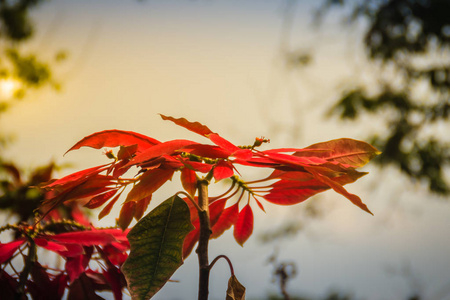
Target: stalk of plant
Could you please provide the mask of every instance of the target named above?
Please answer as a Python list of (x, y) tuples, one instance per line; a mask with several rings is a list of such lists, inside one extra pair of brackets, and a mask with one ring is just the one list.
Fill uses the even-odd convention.
[(197, 181), (198, 194), (198, 203), (200, 210), (198, 211), (198, 215), (200, 226), (199, 240), (198, 245), (197, 252), (199, 264), (199, 300), (204, 300), (208, 299), (209, 289), (209, 282), (210, 268), (208, 254), (208, 243), (212, 232), (211, 228), (209, 212), (209, 206), (208, 189), (209, 181), (206, 179), (202, 179)]
[[(123, 230), (127, 230), (133, 218), (138, 221), (127, 234), (131, 251), (121, 267), (127, 282), (127, 287), (133, 299), (150, 299), (161, 289), (192, 251), (198, 242), (197, 251), (199, 266), (199, 287), (198, 300), (208, 300), (210, 270), (219, 258), (225, 258), (229, 264), (231, 272), (226, 299), (245, 299), (245, 289), (236, 278), (230, 260), (223, 254), (209, 263), (208, 252), (208, 241), (217, 238), (232, 227), (235, 240), (242, 246), (252, 234), (254, 225), (253, 208), (265, 209), (262, 202), (266, 201), (280, 205), (295, 205), (318, 193), (331, 189), (349, 200), (364, 211), (372, 214), (359, 197), (348, 192), (343, 186), (355, 181), (368, 173), (356, 171), (380, 153), (375, 148), (365, 142), (344, 138), (315, 144), (305, 148), (285, 148), (260, 150), (269, 140), (257, 137), (252, 145), (237, 146), (198, 122), (190, 122), (183, 118), (177, 118), (161, 115), (164, 120), (168, 120), (208, 139), (210, 143), (201, 143), (184, 139), (161, 142), (147, 136), (130, 131), (106, 130), (87, 136), (74, 145), (69, 151), (75, 150), (85, 146), (97, 149), (108, 148), (105, 153), (112, 162), (70, 174), (63, 178), (46, 183), (40, 187), (47, 193), (41, 209), (43, 213), (41, 220), (56, 207), (71, 200), (83, 201), (85, 207), (96, 208), (103, 207), (99, 214), (99, 219), (108, 214), (119, 199), (124, 199), (116, 224)], [(144, 215), (151, 202), (155, 191), (172, 178), (175, 172), (179, 172), (184, 191), (178, 191)], [(270, 176), (250, 181), (241, 176), (238, 166), (271, 169)], [(208, 196), (208, 186), (212, 182), (227, 181), (230, 187), (220, 195)], [(120, 293), (121, 285), (115, 284), (116, 296)], [(16, 249), (9, 245), (8, 252), (13, 254)], [(108, 149), (119, 147), (116, 153)]]

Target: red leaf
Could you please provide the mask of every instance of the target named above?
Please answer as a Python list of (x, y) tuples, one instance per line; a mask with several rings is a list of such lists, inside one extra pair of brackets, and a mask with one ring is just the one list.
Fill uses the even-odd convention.
[(71, 213), (70, 211), (71, 216), (74, 221), (79, 223), (84, 226), (89, 227), (91, 224), (91, 222), (87, 214), (83, 211), (78, 203), (72, 202), (70, 208), (71, 206)]
[(128, 234), (128, 230), (123, 231), (119, 229), (98, 229), (92, 231), (94, 231), (99, 232), (104, 234), (108, 234), (114, 236), (115, 239), (120, 242), (124, 242), (128, 243), (128, 240), (126, 236)]
[(84, 248), (85, 252), (84, 254), (73, 257), (68, 257), (66, 260), (65, 268), (69, 277), (70, 282), (72, 282), (78, 278), (85, 270), (88, 265), (89, 262), (93, 251), (92, 247), (86, 247)]
[[(85, 253), (84, 252), (83, 248), (81, 245), (77, 244), (64, 244), (64, 246), (68, 249), (65, 251), (58, 251), (57, 253), (62, 256), (65, 257), (71, 257)], [(54, 242), (50, 242), (49, 240), (49, 245)]]
[(239, 212), (239, 207), (238, 203), (235, 204), (229, 207), (224, 210), (223, 211), (220, 216), (216, 223), (212, 226), (212, 231), (211, 238), (216, 238), (223, 234), (223, 232), (224, 232), (230, 228), (237, 220)]
[(129, 250), (129, 247), (125, 248), (118, 249), (117, 247), (113, 247), (112, 245), (108, 245), (102, 248), (104, 252), (107, 256), (111, 263), (117, 266), (121, 266), (124, 263), (128, 256), (126, 252), (125, 251)]
[(119, 146), (125, 146), (138, 145), (139, 152), (145, 149), (160, 143), (160, 142), (154, 139), (144, 135), (129, 131), (113, 130), (104, 130), (106, 131), (97, 132), (86, 137), (81, 140), (72, 147), (66, 153), (70, 151), (78, 149), (84, 146), (91, 147), (97, 149), (105, 147), (109, 147), (111, 148)]
[(108, 164), (99, 166), (87, 169), (74, 173), (73, 173), (58, 180), (54, 181), (49, 184), (43, 186), (41, 187), (48, 190), (61, 187), (70, 184), (69, 186), (74, 186), (78, 184), (80, 184), (86, 180), (91, 176), (99, 173), (107, 169)]
[(333, 190), (349, 199), (352, 203), (360, 208), (365, 211), (373, 215), (373, 214), (362, 201), (357, 195), (352, 194), (348, 192), (347, 191), (343, 186), (329, 178), (321, 174), (311, 167), (304, 168), (309, 172), (318, 180), (322, 182), (332, 188)]
[(190, 122), (184, 118), (175, 118), (168, 116), (167, 116), (160, 114), (163, 120), (168, 120), (173, 122), (178, 125), (183, 127), (195, 133), (205, 136), (212, 133), (212, 131), (206, 126), (198, 122)]
[(83, 257), (83, 255), (80, 255), (76, 256), (67, 258), (66, 265), (67, 276), (68, 274), (69, 276), (69, 281), (72, 282), (79, 277), (83, 273), (85, 268), (81, 265), (81, 261)]
[(215, 133), (211, 133), (208, 137), (212, 142), (220, 147), (229, 153), (229, 155), (238, 151), (242, 150), (242, 149), (236, 146), (227, 140)]
[(79, 200), (91, 197), (100, 194), (111, 191), (111, 188), (106, 187), (106, 185), (111, 185), (105, 182), (100, 183), (100, 181), (96, 186), (97, 182), (96, 182), (92, 180), (93, 181), (88, 181), (81, 185), (77, 187), (76, 187), (63, 196), (60, 203), (65, 202), (71, 200)]
[(304, 157), (315, 157), (337, 162), (342, 164), (351, 166), (355, 168), (363, 166), (380, 153), (376, 148), (364, 142), (346, 138), (343, 138), (315, 144), (305, 148), (309, 150), (327, 150), (329, 151), (315, 152), (317, 151), (309, 152), (297, 152), (293, 155)]
[(215, 133), (210, 133), (212, 134), (208, 135), (209, 139), (214, 143), (220, 147), (227, 152), (228, 156), (233, 156), (239, 159), (246, 160), (251, 159), (253, 155), (251, 150), (247, 149), (242, 149), (238, 147), (222, 137)]
[(121, 300), (122, 298), (122, 290), (123, 286), (122, 283), (124, 275), (121, 272), (117, 267), (113, 266), (109, 266), (106, 271), (102, 272), (105, 278), (109, 284), (113, 293), (114, 297), (115, 300)]
[(134, 214), (134, 218), (138, 221), (141, 219), (144, 213), (147, 209), (150, 202), (152, 198), (152, 195), (150, 195), (136, 202), (135, 212)]
[[(190, 217), (191, 223), (198, 219), (198, 211), (197, 209), (190, 200), (191, 199), (183, 198), (182, 198), (187, 204), (189, 208), (190, 213)], [(194, 197), (194, 200), (197, 204), (198, 202), (198, 197)]]
[(35, 261), (32, 268), (30, 273), (34, 283), (45, 290), (51, 288), (51, 282), (46, 270), (39, 262)]
[(107, 186), (115, 186), (115, 181), (112, 181), (113, 177), (106, 176), (100, 175), (94, 175), (89, 180), (85, 179), (82, 183), (63, 192), (56, 196), (56, 197), (45, 200), (41, 206), (41, 210), (43, 211), (43, 217), (58, 205), (66, 201), (73, 200), (77, 200), (89, 197), (106, 192), (111, 190), (111, 188), (107, 188)]
[[(192, 205), (190, 205), (191, 221), (195, 228), (195, 229), (190, 232), (186, 237), (183, 244), (183, 258), (185, 258), (190, 254), (193, 249), (199, 238), (199, 229), (200, 225), (199, 223), (197, 209)], [(215, 201), (209, 205), (210, 221), (211, 228), (216, 224), (224, 209), (225, 204), (227, 199), (220, 199)], [(189, 203), (191, 201), (184, 200)]]
[(253, 154), (251, 150), (249, 149), (240, 149), (233, 153), (232, 152), (232, 156), (236, 157), (237, 159), (246, 160), (250, 160), (253, 156)]
[(126, 159), (126, 160), (119, 161), (118, 163), (114, 164), (112, 175), (115, 178), (117, 178), (121, 176), (127, 172), (130, 168), (131, 167), (123, 167), (129, 163), (129, 160)]
[(216, 181), (219, 181), (223, 179), (228, 178), (234, 175), (233, 167), (231, 163), (227, 161), (220, 160), (215, 166), (213, 172), (214, 177)]
[[(27, 281), (27, 287), (28, 291), (33, 299), (50, 299), (48, 300), (62, 299), (63, 297), (64, 291), (67, 286), (67, 275), (62, 272), (56, 275), (51, 274), (47, 273), (47, 269), (39, 264), (36, 261), (31, 269), (31, 273), (32, 281)], [(4, 292), (2, 289), (2, 296), (4, 296)], [(6, 297), (5, 299), (11, 299)]]
[(128, 227), (132, 220), (134, 216), (135, 212), (136, 202), (132, 201), (130, 202), (124, 203), (121, 209), (118, 221), (118, 224), (121, 229), (124, 230)]
[(191, 169), (202, 173), (207, 173), (212, 169), (212, 165), (198, 162), (192, 161), (183, 161), (183, 164), (187, 166)]
[(203, 157), (211, 158), (213, 159), (228, 158), (229, 154), (229, 152), (224, 150), (221, 148), (217, 146), (204, 144), (195, 144), (183, 148), (183, 151), (189, 153)]
[(366, 175), (369, 173), (367, 172), (358, 172), (354, 171), (357, 173), (353, 174), (344, 174), (344, 175), (337, 177), (331, 179), (341, 185), (343, 185), (354, 182), (361, 177)]
[(197, 143), (192, 141), (179, 139), (180, 140), (173, 140), (156, 145), (149, 148), (134, 157), (125, 167), (142, 163), (161, 156), (164, 155), (173, 155), (176, 151), (180, 150), (184, 147), (192, 145)]
[(262, 204), (258, 199), (257, 200), (255, 196), (254, 199), (260, 209), (264, 212), (265, 212), (264, 206)]
[(300, 203), (304, 201), (310, 197), (318, 193), (326, 190), (328, 188), (320, 188), (314, 189), (303, 187), (298, 188), (288, 189), (274, 189), (268, 194), (263, 198), (272, 203), (280, 205), (292, 205)]
[(310, 173), (306, 172), (296, 171), (288, 171), (274, 170), (270, 176), (269, 175), (268, 179), (279, 179), (290, 180), (301, 181), (305, 181), (313, 179), (313, 177)]
[(180, 177), (183, 188), (185, 189), (187, 193), (193, 197), (195, 196), (197, 185), (197, 177), (196, 172), (192, 170), (187, 168), (183, 168), (181, 171), (181, 175)]
[(87, 181), (74, 188), (70, 193), (74, 193), (76, 191), (77, 196), (78, 195), (84, 195), (88, 194), (92, 191), (94, 190), (108, 187), (109, 189), (116, 188), (117, 186), (117, 181), (111, 176), (99, 175), (95, 174), (95, 175), (89, 177)]
[(100, 207), (102, 205), (117, 193), (117, 190), (113, 190), (102, 194), (98, 195), (94, 197), (87, 203), (84, 206), (90, 209), (92, 209)]
[(54, 235), (46, 235), (45, 238), (55, 241), (62, 244), (77, 244), (85, 246), (105, 245), (114, 242), (118, 242), (113, 235), (109, 234), (99, 231), (85, 230), (87, 231), (78, 231), (62, 233)]
[(64, 292), (67, 286), (67, 275), (63, 273), (59, 273), (52, 281), (52, 287), (53, 293), (57, 294), (56, 295), (56, 299), (62, 299)]
[(17, 290), (19, 285), (18, 280), (17, 280), (11, 276), (5, 271), (2, 269), (0, 269), (0, 289), (2, 297), (2, 299), (17, 299)]
[(192, 251), (196, 243), (198, 242), (199, 238), (200, 231), (199, 230), (199, 221), (197, 220), (198, 221), (191, 223), (194, 225), (195, 229), (188, 233), (183, 243), (183, 257), (184, 259), (189, 256), (189, 255)]
[(135, 145), (125, 146), (120, 146), (120, 148), (118, 152), (117, 157), (120, 160), (124, 160), (124, 159), (128, 160), (132, 158), (138, 150), (138, 146), (136, 143)]
[[(290, 152), (294, 153), (295, 152), (299, 153), (300, 152), (304, 152), (310, 154), (312, 154), (322, 152), (328, 152), (331, 150), (316, 149), (312, 149), (294, 148), (277, 148), (273, 149), (265, 150), (264, 153), (272, 153), (270, 152), (277, 153), (283, 153)], [(313, 154), (312, 156), (314, 156)]]
[(97, 295), (95, 291), (93, 279), (89, 278), (84, 272), (80, 277), (71, 284), (69, 288), (69, 292), (66, 300), (77, 300), (81, 299), (86, 300), (103, 300), (103, 298)]
[(0, 264), (4, 263), (6, 261), (18, 250), (21, 245), (25, 242), (24, 239), (20, 239), (7, 243), (0, 243)]
[[(58, 252), (58, 253), (62, 251), (67, 251), (67, 247), (65, 246), (54, 242), (48, 241), (44, 238), (35, 238), (34, 241), (36, 244), (37, 245), (51, 251)], [(79, 254), (81, 253), (76, 253)]]
[(141, 174), (140, 181), (133, 188), (128, 194), (126, 199), (124, 203), (127, 203), (131, 201), (138, 201), (145, 198), (150, 196), (157, 190), (167, 181), (171, 178), (174, 172), (172, 169), (155, 169), (146, 171), (142, 176)]
[(253, 223), (254, 219), (253, 214), (251, 207), (247, 204), (241, 211), (238, 216), (237, 220), (234, 226), (234, 231), (233, 233), (236, 241), (242, 246), (252, 233), (253, 229)]
[(102, 209), (103, 210), (99, 213), (98, 218), (99, 220), (103, 218), (105, 216), (109, 214), (113, 206), (117, 201), (121, 194), (121, 193), (117, 195)]
[[(319, 180), (314, 178), (312, 174), (305, 172), (287, 172), (276, 170), (267, 178), (272, 179), (282, 179), (270, 185), (272, 188), (269, 193), (263, 196), (268, 201), (280, 205), (291, 205), (299, 203), (316, 194), (324, 191), (330, 188), (330, 186)], [(345, 170), (341, 168), (339, 172), (323, 167), (314, 167), (314, 168), (323, 172), (322, 175), (327, 174), (334, 177), (330, 178), (330, 180), (342, 185), (353, 182), (357, 179), (366, 174), (352, 169)]]
[(277, 168), (283, 166), (283, 163), (277, 162), (267, 157), (263, 157), (262, 155), (264, 154), (260, 153), (256, 153), (261, 156), (252, 156), (251, 159), (241, 159), (237, 158), (233, 160), (233, 164), (239, 164), (253, 167), (268, 168)]
[(220, 199), (216, 200), (209, 205), (210, 219), (210, 224), (212, 228), (217, 222), (224, 211), (224, 209), (227, 199), (223, 198), (225, 199)]
[(82, 246), (78, 244), (60, 244), (56, 242), (46, 240), (43, 238), (35, 238), (34, 241), (37, 245), (48, 250), (55, 252), (64, 257), (71, 257), (83, 254), (84, 251)]
[[(186, 202), (189, 208), (190, 214), (190, 218), (191, 222), (194, 227), (194, 230), (193, 230), (187, 234), (184, 240), (183, 245), (183, 258), (186, 258), (191, 252), (197, 242), (199, 238), (199, 231), (200, 225), (198, 217), (198, 211), (197, 209), (192, 203), (189, 199), (186, 198), (182, 199)], [(196, 196), (194, 201), (198, 203), (198, 199)]]
[(298, 156), (279, 153), (268, 152), (264, 152), (262, 153), (266, 154), (269, 159), (277, 163), (285, 164), (289, 166), (301, 166), (318, 165), (323, 164), (327, 162), (327, 160), (321, 158), (315, 157), (300, 157)]
[[(182, 162), (181, 160), (182, 160), (180, 156), (175, 156), (177, 157), (167, 155), (163, 155), (165, 156), (160, 157), (164, 159), (161, 164), (162, 168), (170, 169), (174, 170), (178, 170), (185, 166)], [(145, 167), (146, 163), (142, 163), (144, 164), (140, 165), (142, 169), (148, 169)]]

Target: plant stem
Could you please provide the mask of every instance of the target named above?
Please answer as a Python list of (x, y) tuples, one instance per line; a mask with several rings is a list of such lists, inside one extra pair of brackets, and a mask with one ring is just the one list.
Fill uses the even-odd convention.
[(33, 267), (36, 260), (36, 245), (33, 240), (29, 237), (27, 237), (28, 239), (29, 245), (28, 254), (24, 260), (24, 267), (22, 271), (19, 276), (19, 283), (17, 289), (17, 293), (15, 297), (15, 299), (27, 299), (26, 295), (25, 288), (32, 266)]
[(180, 191), (175, 194), (176, 196), (180, 194), (184, 195), (195, 207), (198, 211), (201, 211), (201, 208), (200, 207), (194, 199), (190, 195), (183, 191)]
[(196, 251), (198, 256), (199, 264), (199, 287), (198, 300), (207, 300), (209, 292), (209, 280), (210, 268), (208, 260), (208, 244), (211, 233), (211, 228), (210, 223), (209, 212), (208, 187), (209, 181), (205, 179), (201, 179), (197, 181), (198, 195), (198, 203), (201, 210), (197, 213), (199, 214), (200, 230), (199, 243)]
[(210, 269), (212, 269), (212, 268), (217, 261), (221, 258), (224, 258), (227, 262), (229, 266), (231, 275), (232, 276), (236, 275), (234, 274), (234, 270), (230, 259), (225, 255), (220, 255), (218, 256), (212, 261), (210, 265)]

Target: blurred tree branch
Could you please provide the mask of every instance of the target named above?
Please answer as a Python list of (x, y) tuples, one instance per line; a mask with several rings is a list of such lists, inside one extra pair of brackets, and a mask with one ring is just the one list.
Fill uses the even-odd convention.
[[(22, 99), (31, 90), (35, 90), (46, 86), (50, 86), (57, 89), (59, 87), (52, 75), (51, 65), (41, 59), (41, 53), (36, 53), (25, 51), (23, 46), (32, 38), (35, 31), (35, 27), (30, 17), (30, 11), (45, 2), (45, 0), (0, 0), (0, 116), (13, 104), (13, 100)], [(5, 161), (1, 150), (6, 146), (8, 139), (6, 133), (0, 130), (0, 211), (5, 211), (10, 216), (17, 216), (21, 222), (32, 222), (37, 207), (43, 199), (43, 195), (35, 188), (41, 183), (50, 180), (52, 173), (56, 167), (53, 162), (30, 171), (30, 175), (25, 179), (24, 173), (15, 162)], [(66, 55), (61, 51), (55, 54), (55, 61), (62, 61)]]
[[(450, 192), (448, 180), (445, 176), (444, 170), (449, 167), (450, 157), (449, 139), (442, 134), (435, 134), (436, 129), (448, 127), (448, 120), (450, 109), (450, 0), (426, 0), (347, 1), (326, 0), (316, 15), (319, 22), (331, 7), (352, 7), (348, 20), (352, 24), (361, 18), (368, 23), (364, 37), (364, 43), (369, 60), (379, 68), (377, 86), (356, 85), (351, 89), (343, 92), (339, 100), (330, 110), (330, 114), (339, 115), (342, 119), (355, 120), (364, 114), (369, 114), (383, 120), (387, 126), (387, 132), (370, 137), (372, 141), (383, 153), (376, 161), (382, 165), (393, 164), (410, 178), (427, 182), (431, 192), (445, 195)], [(426, 95), (419, 93), (419, 89), (426, 90)]]
[[(0, 109), (0, 113), (5, 112), (11, 103), (8, 98), (13, 98), (18, 99), (23, 98), (30, 89), (36, 89), (48, 85), (56, 89), (60, 86), (53, 78), (50, 64), (42, 59), (38, 54), (25, 51), (23, 45), (32, 38), (35, 31), (35, 28), (30, 17), (30, 11), (45, 2), (44, 0), (0, 0), (0, 80), (1, 84)], [(55, 54), (55, 62), (64, 59), (65, 55), (62, 51)]]

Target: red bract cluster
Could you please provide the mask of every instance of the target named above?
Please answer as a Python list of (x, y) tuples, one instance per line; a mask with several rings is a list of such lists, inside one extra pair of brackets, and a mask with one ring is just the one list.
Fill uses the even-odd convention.
[[(96, 133), (86, 137), (73, 146), (69, 151), (85, 146), (98, 149), (120, 147), (117, 154), (107, 150), (106, 155), (112, 159), (111, 163), (84, 170), (70, 175), (42, 186), (48, 193), (43, 207), (47, 211), (68, 200), (85, 199), (87, 208), (97, 208), (105, 204), (98, 217), (106, 216), (128, 186), (132, 186), (124, 200), (118, 220), (119, 226), (123, 229), (128, 227), (133, 218), (140, 219), (150, 203), (153, 193), (171, 178), (176, 171), (180, 171), (182, 184), (187, 193), (194, 199), (200, 174), (206, 174), (205, 178), (219, 180), (230, 179), (231, 186), (229, 190), (220, 196), (210, 198), (210, 220), (213, 232), (211, 237), (215, 238), (234, 225), (234, 237), (241, 246), (253, 232), (253, 217), (252, 206), (257, 206), (264, 210), (261, 200), (281, 205), (290, 205), (299, 203), (311, 196), (331, 188), (365, 211), (371, 213), (359, 197), (348, 192), (343, 185), (353, 182), (367, 173), (356, 171), (379, 153), (375, 148), (366, 143), (350, 139), (339, 139), (317, 144), (301, 149), (291, 148), (264, 150), (257, 149), (268, 140), (257, 138), (251, 146), (237, 146), (198, 122), (190, 122), (183, 118), (175, 118), (161, 115), (164, 120), (168, 120), (208, 139), (210, 143), (205, 144), (183, 139), (160, 142), (152, 138), (129, 131), (109, 130)], [(270, 176), (261, 180), (246, 182), (241, 178), (237, 169), (239, 165), (273, 170)], [(184, 244), (184, 257), (189, 254), (198, 240), (199, 232), (198, 215), (194, 204), (187, 201), (191, 209), (191, 221), (195, 228), (186, 238)], [(136, 176), (129, 178), (123, 176), (133, 167), (137, 167)]]
[[(120, 268), (127, 257), (126, 251), (130, 248), (125, 232), (119, 229), (95, 229), (81, 230), (59, 233), (53, 233), (48, 230), (64, 227), (64, 231), (76, 223), (68, 222), (64, 223), (49, 223), (45, 226), (34, 227), (22, 225), (10, 227), (21, 236), (10, 243), (0, 243), (0, 264), (5, 265), (0, 271), (0, 285), (3, 299), (15, 299), (18, 293), (22, 289), (34, 299), (61, 299), (67, 287), (69, 299), (94, 299), (95, 291), (110, 290), (114, 295), (115, 299), (122, 299), (122, 289), (127, 285)], [(65, 259), (64, 269), (56, 269), (43, 266), (37, 261), (37, 248), (42, 248), (51, 251)], [(21, 273), (10, 275), (5, 271), (6, 266), (11, 266), (16, 273), (11, 261), (18, 256), (23, 256), (25, 268)], [(98, 262), (99, 270), (92, 269), (92, 261)], [(31, 279), (27, 277), (31, 274)]]

